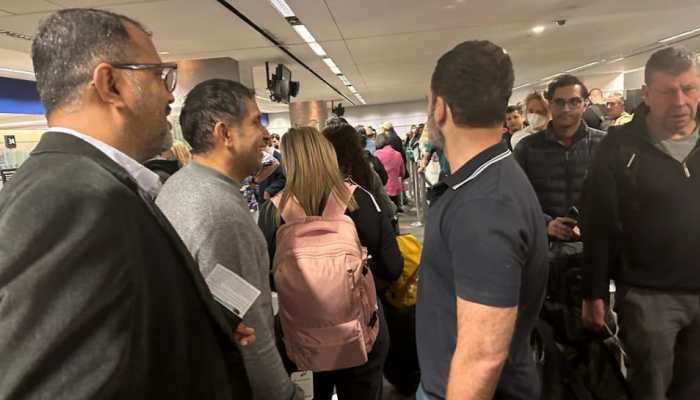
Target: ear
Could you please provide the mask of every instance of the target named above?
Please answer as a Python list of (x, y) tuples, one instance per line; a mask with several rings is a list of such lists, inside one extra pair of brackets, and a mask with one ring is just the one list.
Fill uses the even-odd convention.
[(451, 112), (448, 106), (443, 97), (438, 96), (434, 98), (434, 106), (433, 117), (436, 124), (441, 127), (447, 122), (448, 117), (451, 118)]
[(641, 89), (642, 93), (642, 98), (643, 102), (647, 105), (649, 105), (648, 102), (649, 87), (645, 84), (643, 84)]
[(223, 143), (226, 148), (232, 148), (234, 143), (235, 129), (226, 123), (220, 121), (215, 124), (213, 131), (213, 134), (215, 141), (219, 141)]
[(110, 65), (106, 63), (100, 63), (93, 72), (92, 81), (92, 85), (97, 96), (102, 102), (116, 106), (121, 107), (125, 105), (121, 92), (123, 81), (119, 75), (115, 73), (115, 69)]

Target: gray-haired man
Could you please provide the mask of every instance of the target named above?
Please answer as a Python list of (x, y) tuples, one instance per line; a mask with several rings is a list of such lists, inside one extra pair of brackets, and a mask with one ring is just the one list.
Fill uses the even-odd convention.
[(93, 399), (221, 399), (248, 398), (249, 388), (232, 337), (240, 321), (226, 316), (212, 297), (185, 246), (150, 197), (159, 189), (159, 177), (139, 164), (160, 152), (169, 136), (167, 117), (175, 83), (175, 64), (163, 64), (144, 28), (129, 18), (104, 11), (85, 9), (66, 9), (53, 14), (42, 23), (32, 45), (32, 55), (39, 91), (50, 127), (28, 159), (0, 194), (0, 228), (6, 240), (0, 241), (0, 398)]

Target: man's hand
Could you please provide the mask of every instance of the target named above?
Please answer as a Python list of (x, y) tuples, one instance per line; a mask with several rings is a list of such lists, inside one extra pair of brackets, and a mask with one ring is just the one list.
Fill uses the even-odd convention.
[(548, 236), (564, 241), (579, 240), (581, 239), (580, 231), (577, 226), (578, 222), (572, 218), (564, 217), (558, 217), (549, 222), (547, 229)]
[(588, 329), (596, 332), (600, 332), (604, 331), (605, 321), (605, 315), (606, 313), (604, 300), (600, 299), (588, 300), (584, 299), (582, 306), (582, 319), (584, 326)]
[(254, 329), (249, 327), (242, 323), (240, 323), (237, 328), (233, 335), (234, 340), (242, 346), (247, 346), (255, 342), (256, 338)]

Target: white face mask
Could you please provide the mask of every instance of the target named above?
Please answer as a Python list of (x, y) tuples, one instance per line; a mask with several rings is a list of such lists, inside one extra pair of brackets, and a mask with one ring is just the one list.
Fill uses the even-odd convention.
[(544, 125), (548, 122), (546, 117), (536, 113), (528, 113), (526, 118), (530, 126), (534, 128), (535, 127), (539, 127)]

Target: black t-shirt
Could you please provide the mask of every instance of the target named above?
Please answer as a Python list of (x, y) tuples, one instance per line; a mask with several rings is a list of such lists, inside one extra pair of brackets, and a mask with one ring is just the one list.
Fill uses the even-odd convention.
[(457, 316), (456, 301), (458, 297), (468, 301), (496, 307), (518, 307), (518, 316), (507, 362), (499, 383), (498, 392), (512, 398), (530, 399), (538, 394), (537, 375), (529, 347), (529, 337), (538, 317), (544, 298), (548, 273), (547, 252), (547, 240), (541, 207), (527, 178), (512, 156), (505, 143), (501, 142), (482, 152), (436, 186), (428, 213), (419, 280), (417, 312), (417, 341), (423, 388), (431, 399), (445, 399), (449, 367), (456, 346)]

